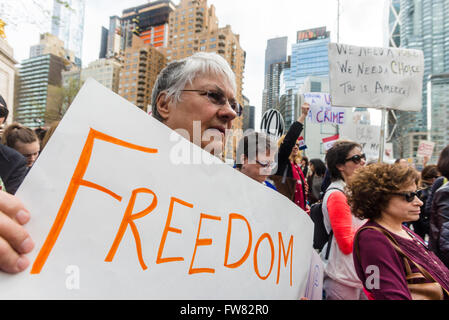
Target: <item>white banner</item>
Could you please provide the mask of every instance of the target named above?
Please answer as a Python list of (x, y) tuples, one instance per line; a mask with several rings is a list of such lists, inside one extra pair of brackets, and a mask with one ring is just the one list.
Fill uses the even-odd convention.
[[(251, 179), (217, 159), (92, 79), (88, 79), (17, 193), (33, 215), (27, 227), (37, 246), (29, 256), (31, 263), (30, 269), (16, 275), (0, 274), (0, 299), (297, 299), (304, 296), (311, 258), (313, 224), (308, 215), (284, 196)], [(188, 160), (200, 156), (201, 164), (179, 162), (179, 154), (187, 152)]]
[(358, 124), (354, 124), (354, 125), (343, 127), (341, 129), (340, 135), (343, 140), (349, 140), (354, 141), (358, 143), (362, 146), (363, 151), (362, 152), (366, 154), (367, 159), (378, 159), (379, 157), (380, 130), (380, 126), (364, 125)]
[(420, 141), (417, 154), (418, 157), (428, 157), (430, 158), (432, 156), (435, 145), (435, 143), (431, 141), (421, 140)]
[(346, 107), (363, 107), (395, 109), (405, 111), (420, 111), (422, 106), (422, 90), (424, 70), (424, 61), (423, 52), (419, 50), (388, 48), (359, 47), (343, 44), (329, 43), (329, 60), (330, 90), (332, 105)]
[(310, 107), (307, 117), (308, 120), (313, 123), (334, 124), (341, 125), (345, 124), (346, 118), (346, 109), (344, 108), (331, 106), (331, 102), (330, 95), (326, 93), (304, 93), (304, 102), (309, 103)]

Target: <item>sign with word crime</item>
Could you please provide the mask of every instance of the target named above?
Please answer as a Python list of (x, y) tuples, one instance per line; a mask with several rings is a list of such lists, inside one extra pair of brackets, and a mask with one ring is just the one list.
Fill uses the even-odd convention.
[(307, 116), (308, 120), (313, 123), (324, 124), (334, 124), (343, 125), (345, 122), (346, 113), (345, 108), (331, 106), (331, 102), (330, 95), (326, 93), (303, 93), (304, 101), (310, 105), (309, 112)]
[[(92, 79), (88, 79), (25, 180), (17, 194), (33, 215), (26, 227), (36, 244), (29, 256), (31, 266), (17, 275), (0, 274), (0, 299), (297, 299), (304, 296), (311, 260), (313, 224), (307, 214), (282, 195), (235, 170)], [(178, 161), (182, 152), (184, 161)]]
[(359, 47), (343, 44), (329, 43), (329, 60), (330, 90), (332, 105), (346, 107), (363, 107), (395, 109), (405, 111), (420, 111), (422, 106), (422, 87), (424, 71), (424, 61), (423, 52), (419, 50), (392, 48)]

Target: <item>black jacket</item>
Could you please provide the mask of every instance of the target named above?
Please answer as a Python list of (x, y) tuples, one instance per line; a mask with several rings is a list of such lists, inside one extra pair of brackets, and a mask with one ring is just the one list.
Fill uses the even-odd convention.
[(289, 157), (293, 148), (303, 129), (303, 125), (299, 122), (295, 121), (291, 126), (278, 150), (277, 159), (278, 166), (275, 174), (282, 176), (286, 167), (287, 167), (287, 177), (293, 178), (292, 168), (290, 164)]
[(20, 185), (24, 179), (26, 175), (27, 171), (27, 162), (25, 157), (15, 150), (7, 146), (0, 144), (0, 176), (5, 186), (7, 192), (11, 194), (15, 194)]
[(430, 218), (430, 230), (429, 245), (431, 250), (433, 250), (443, 263), (449, 268), (449, 183), (447, 183), (439, 188), (434, 194), (432, 205), (432, 210)]
[[(286, 177), (293, 178), (292, 168), (290, 162), (289, 157), (293, 148), (295, 145), (303, 129), (303, 124), (297, 121), (295, 121), (291, 126), (278, 150), (277, 156), (277, 160), (278, 166), (275, 175), (283, 176), (286, 169), (287, 169)], [(302, 185), (303, 197), (306, 202), (307, 196), (305, 190), (305, 185), (306, 181), (302, 181)]]

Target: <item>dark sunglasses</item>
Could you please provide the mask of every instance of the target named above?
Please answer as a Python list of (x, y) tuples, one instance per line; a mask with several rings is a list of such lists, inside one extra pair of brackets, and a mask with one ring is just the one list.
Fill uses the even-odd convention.
[(403, 196), (407, 202), (412, 202), (415, 198), (416, 197), (421, 200), (421, 191), (419, 190), (415, 192), (411, 192), (393, 193), (390, 194), (394, 195)]
[(216, 105), (220, 106), (224, 106), (228, 101), (232, 109), (237, 115), (237, 116), (241, 116), (243, 108), (241, 106), (237, 101), (231, 101), (227, 99), (225, 95), (221, 92), (220, 91), (206, 90), (182, 90), (180, 91), (189, 92), (199, 92), (201, 96), (202, 95), (207, 97), (209, 101)]
[(366, 160), (366, 155), (364, 154), (360, 154), (362, 155), (355, 155), (347, 159), (345, 159), (345, 162), (351, 161), (355, 163), (355, 164), (359, 164), (363, 158), (363, 160)]

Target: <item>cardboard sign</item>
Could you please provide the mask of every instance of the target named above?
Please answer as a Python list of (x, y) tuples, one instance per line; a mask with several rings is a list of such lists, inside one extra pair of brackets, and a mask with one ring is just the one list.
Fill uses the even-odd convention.
[(422, 106), (422, 90), (424, 70), (424, 61), (423, 52), (419, 50), (388, 48), (359, 47), (335, 43), (329, 43), (329, 62), (330, 90), (332, 105), (346, 107), (357, 107), (386, 108), (407, 111), (420, 111)]
[(346, 113), (345, 108), (331, 106), (331, 102), (330, 95), (326, 93), (304, 93), (304, 102), (309, 103), (310, 107), (307, 117), (308, 120), (313, 123), (324, 124), (334, 124), (341, 125), (345, 124), (346, 117)]
[(427, 157), (431, 158), (434, 149), (435, 143), (431, 141), (421, 140), (420, 141), (417, 154), (418, 157)]
[[(88, 79), (19, 190), (17, 194), (31, 212), (32, 218), (26, 226), (37, 246), (29, 256), (32, 265), (25, 271), (16, 275), (0, 274), (0, 299), (298, 299), (304, 295), (311, 258), (313, 224), (308, 215), (281, 194), (249, 178), (197, 146), (92, 79)], [(182, 152), (188, 158), (187, 162), (178, 160)], [(199, 157), (201, 164), (195, 164), (191, 157)]]

